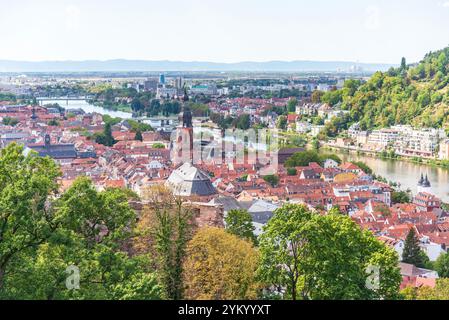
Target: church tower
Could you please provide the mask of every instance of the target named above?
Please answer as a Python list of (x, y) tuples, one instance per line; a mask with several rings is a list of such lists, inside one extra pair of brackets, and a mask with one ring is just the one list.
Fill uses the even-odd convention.
[(34, 106), (32, 108), (32, 113), (30, 123), (31, 123), (31, 127), (32, 129), (36, 129), (37, 125), (36, 127), (37, 118), (38, 119), (36, 114), (36, 110)]
[(184, 89), (184, 93), (182, 110), (178, 117), (179, 123), (178, 127), (176, 129), (175, 141), (174, 141), (172, 157), (174, 166), (177, 166), (187, 162), (192, 163), (193, 161), (193, 131), (192, 114), (189, 106), (188, 105), (189, 98), (186, 89)]

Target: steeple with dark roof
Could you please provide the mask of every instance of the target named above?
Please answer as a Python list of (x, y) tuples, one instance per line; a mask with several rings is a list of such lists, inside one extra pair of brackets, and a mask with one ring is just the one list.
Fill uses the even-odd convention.
[(428, 178), (427, 173), (426, 176), (422, 186), (426, 188), (430, 188), (431, 186), (430, 182)]
[(421, 172), (421, 177), (418, 183), (418, 186), (422, 186), (424, 182), (424, 178), (422, 173)]
[(182, 110), (180, 114), (179, 115), (179, 121), (182, 127), (187, 128), (193, 128), (192, 120), (192, 116), (190, 108), (188, 105), (189, 98), (187, 92), (187, 91), (184, 87), (184, 93)]
[(35, 107), (33, 105), (31, 118), (33, 121), (37, 119)]
[(189, 97), (187, 91), (187, 90), (184, 86), (184, 91), (183, 102), (185, 103), (189, 101)]
[(419, 181), (417, 186), (418, 188), (418, 192), (422, 192), (429, 193), (431, 189), (431, 184), (430, 182), (427, 174), (426, 174), (425, 178), (423, 174), (421, 174), (421, 177)]
[(50, 148), (51, 142), (51, 138), (49, 134), (46, 134), (44, 138), (44, 142), (45, 148), (48, 148), (46, 149)]

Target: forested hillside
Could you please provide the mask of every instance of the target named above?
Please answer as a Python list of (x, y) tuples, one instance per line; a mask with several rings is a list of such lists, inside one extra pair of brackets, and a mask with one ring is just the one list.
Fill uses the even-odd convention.
[(345, 122), (345, 127), (350, 123), (360, 121), (362, 129), (369, 129), (377, 127), (385, 127), (396, 124), (410, 124), (420, 127), (441, 127), (449, 129), (449, 48), (427, 54), (420, 63), (413, 65), (407, 65), (404, 58), (400, 67), (386, 72), (377, 72), (365, 83), (353, 80), (347, 81), (344, 89), (324, 94), (320, 99), (324, 102), (334, 103), (342, 102), (342, 108), (350, 111), (350, 116)]

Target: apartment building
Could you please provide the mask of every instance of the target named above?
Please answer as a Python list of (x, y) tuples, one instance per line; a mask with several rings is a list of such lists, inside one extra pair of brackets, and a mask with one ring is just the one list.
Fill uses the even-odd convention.
[(431, 128), (415, 129), (408, 125), (406, 126), (396, 126), (392, 128), (398, 131), (400, 134), (398, 138), (395, 142), (395, 152), (402, 155), (412, 155), (426, 157), (433, 157), (440, 145), (440, 141), (446, 136), (444, 130)]
[(367, 140), (368, 144), (372, 144), (377, 146), (386, 147), (391, 144), (392, 144), (396, 141), (399, 136), (399, 131), (394, 129), (382, 129), (378, 130), (375, 130), (370, 133)]

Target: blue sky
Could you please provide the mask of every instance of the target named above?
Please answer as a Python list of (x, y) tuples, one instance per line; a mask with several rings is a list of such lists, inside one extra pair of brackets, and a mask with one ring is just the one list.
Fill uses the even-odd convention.
[(0, 59), (28, 60), (33, 61), (43, 60), (134, 59), (232, 62), (245, 61), (292, 60), (336, 60), (368, 62), (398, 63), (403, 55), (410, 61), (417, 61), (428, 51), (442, 48), (449, 45), (449, 0), (228, 0), (0, 0)]

